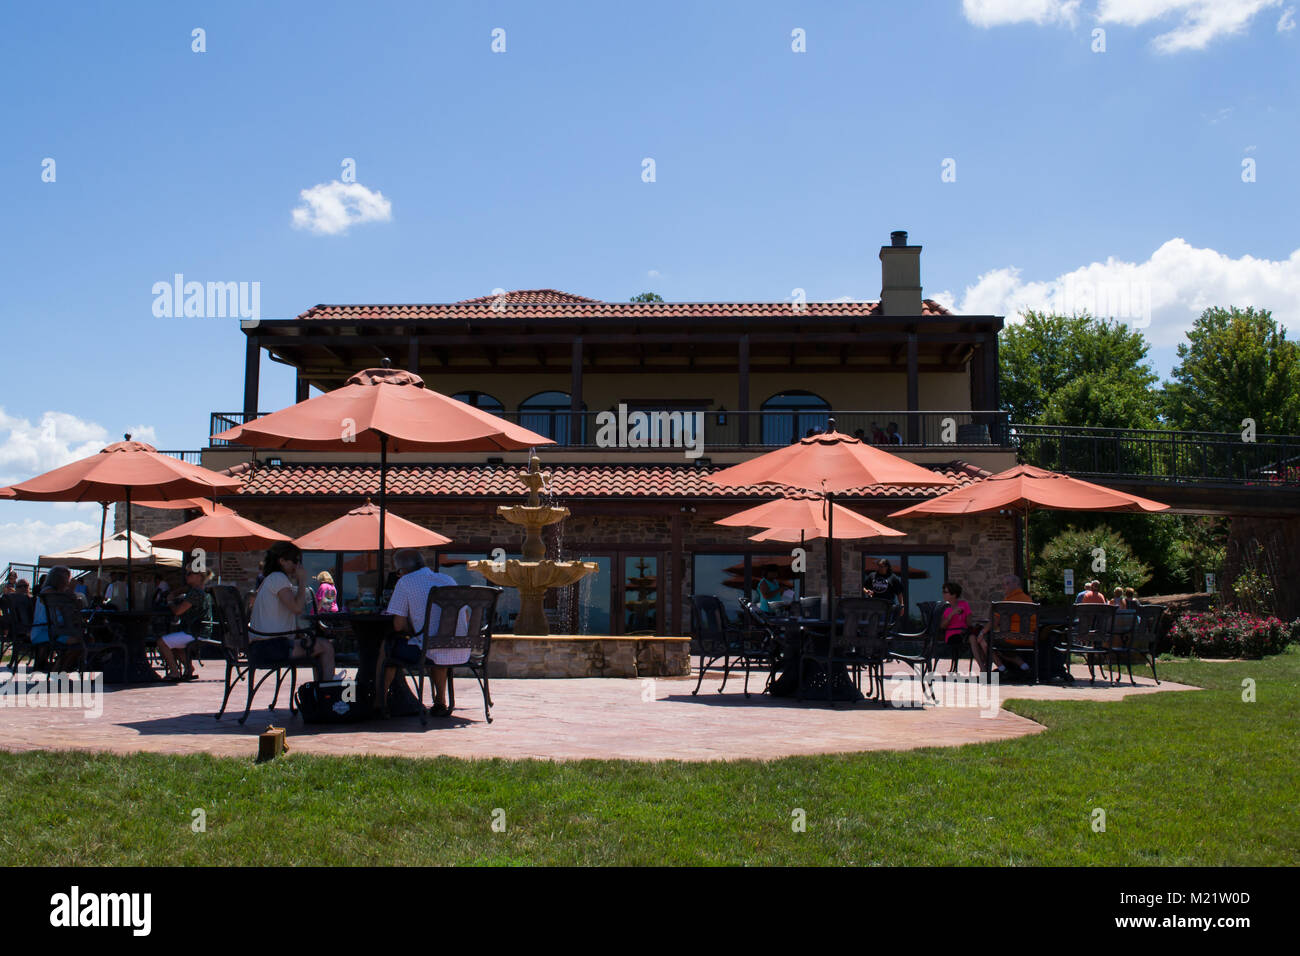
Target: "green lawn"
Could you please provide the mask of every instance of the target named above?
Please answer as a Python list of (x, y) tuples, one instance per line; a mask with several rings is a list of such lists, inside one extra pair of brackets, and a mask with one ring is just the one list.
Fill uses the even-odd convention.
[[(722, 764), (550, 763), (289, 756), (266, 765), (202, 756), (105, 756), (63, 753), (0, 754), (0, 864), (509, 864), (1023, 864), (1294, 865), (1300, 862), (1300, 819), (1293, 806), (1300, 782), (1300, 647), (1259, 663), (1162, 662), (1161, 676), (1206, 690), (1135, 697), (1118, 703), (1013, 701), (1008, 707), (1047, 726), (1048, 732), (1008, 742), (947, 749)], [(206, 833), (191, 832), (193, 808), (206, 810)], [(1242, 679), (1255, 679), (1257, 702), (1242, 702)], [(791, 832), (794, 808), (806, 811), (806, 832)], [(1106, 810), (1106, 832), (1090, 827), (1094, 807)], [(504, 809), (505, 832), (492, 831), (493, 808)]]

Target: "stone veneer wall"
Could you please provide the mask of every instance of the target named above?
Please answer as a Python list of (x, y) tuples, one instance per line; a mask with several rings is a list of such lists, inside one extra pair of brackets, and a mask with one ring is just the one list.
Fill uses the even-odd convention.
[(691, 672), (690, 641), (689, 637), (601, 637), (554, 635), (544, 637), (503, 635), (493, 639), (488, 670), (490, 678), (573, 678), (606, 677), (632, 678), (689, 676)]
[[(888, 518), (888, 512), (903, 505), (853, 509), (905, 533), (906, 537), (840, 544), (841, 595), (856, 595), (862, 567), (861, 545), (872, 551), (923, 551), (948, 554), (948, 578), (960, 582), (976, 616), (986, 616), (990, 602), (1001, 597), (1001, 575), (1015, 567), (1014, 519), (1003, 515)], [(561, 543), (564, 558), (576, 558), (583, 544), (671, 551), (671, 515), (582, 514), (583, 501), (567, 502), (578, 513), (563, 522)], [(498, 546), (516, 552), (522, 539), (518, 530), (487, 511), (487, 503), (473, 506), (477, 512), (453, 516), (434, 512), (436, 507), (419, 500), (399, 499), (389, 505), (394, 512), (452, 538), (456, 543), (445, 550), (488, 552)], [(696, 549), (741, 551), (769, 547), (747, 540), (753, 529), (727, 528), (713, 524), (714, 517), (685, 512), (681, 515), (684, 583), (677, 624), (669, 621), (669, 633), (686, 634), (691, 630), (687, 598), (692, 588), (691, 552)], [(295, 537), (340, 516), (356, 502), (263, 499), (235, 503), (241, 515)], [(263, 553), (224, 555), (223, 574), (228, 582), (252, 587)], [(185, 512), (133, 508), (133, 527), (148, 535), (185, 520)], [(809, 593), (818, 593), (825, 574), (825, 546), (822, 540), (807, 543)], [(676, 585), (673, 576), (675, 562), (670, 555), (662, 571), (666, 597)], [(783, 551), (794, 546), (772, 542), (770, 551)], [(555, 539), (547, 536), (549, 552), (555, 554)], [(636, 512), (638, 502), (627, 501), (627, 511)], [(742, 501), (734, 510), (748, 506)], [(665, 614), (670, 605), (665, 596)]]

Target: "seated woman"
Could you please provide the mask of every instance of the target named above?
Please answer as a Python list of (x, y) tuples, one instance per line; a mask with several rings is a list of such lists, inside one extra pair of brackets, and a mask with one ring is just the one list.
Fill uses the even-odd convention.
[(185, 576), (186, 590), (176, 596), (170, 606), (173, 617), (173, 630), (158, 639), (158, 649), (166, 665), (166, 680), (189, 681), (198, 679), (191, 656), (192, 645), (198, 637), (205, 636), (210, 630), (209, 617), (205, 587), (211, 576), (210, 572), (190, 570)]
[(1121, 585), (1114, 588), (1111, 601), (1109, 603), (1114, 606), (1121, 609), (1125, 607), (1125, 590)]
[(960, 584), (951, 581), (944, 584), (942, 591), (943, 600), (949, 605), (942, 614), (940, 623), (943, 630), (945, 643), (950, 645), (958, 644), (962, 641), (970, 622), (971, 608), (967, 601), (961, 598), (962, 590)]
[[(81, 654), (78, 648), (68, 649), (68, 638), (61, 636), (51, 640), (45, 603), (39, 596), (35, 599), (29, 640), (37, 649), (36, 666), (40, 669), (55, 671), (69, 668)], [(38, 589), (41, 594), (49, 592), (72, 593), (72, 581), (71, 570), (64, 566), (56, 566), (40, 579), (43, 585)]]
[(780, 568), (774, 564), (768, 564), (764, 569), (764, 577), (760, 579), (756, 589), (759, 601), (759, 611), (771, 613), (774, 609), (772, 603), (780, 600), (783, 589), (779, 579)]
[(300, 549), (287, 540), (274, 543), (266, 554), (263, 567), (263, 579), (256, 593), (249, 625), (249, 661), (259, 668), (270, 668), (283, 665), (291, 660), (310, 659), (318, 682), (345, 678), (334, 671), (334, 648), (329, 640), (317, 637), (304, 629), (300, 620), (306, 604), (309, 587)]
[(1137, 596), (1134, 588), (1129, 587), (1125, 589), (1125, 596), (1124, 607), (1129, 610), (1135, 610), (1141, 607), (1141, 603)]

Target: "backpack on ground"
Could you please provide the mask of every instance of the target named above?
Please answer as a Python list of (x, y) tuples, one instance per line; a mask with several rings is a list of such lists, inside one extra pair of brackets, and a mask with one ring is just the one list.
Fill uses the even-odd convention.
[(357, 680), (344, 681), (308, 682), (298, 687), (296, 694), (298, 709), (305, 723), (349, 723), (364, 719), (369, 716), (374, 703)]

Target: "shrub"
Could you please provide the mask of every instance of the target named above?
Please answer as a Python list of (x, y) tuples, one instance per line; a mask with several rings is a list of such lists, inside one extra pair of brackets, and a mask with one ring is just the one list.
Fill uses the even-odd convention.
[(1103, 583), (1103, 593), (1109, 598), (1114, 586), (1134, 587), (1140, 592), (1151, 579), (1151, 569), (1139, 559), (1121, 536), (1107, 525), (1101, 525), (1086, 531), (1071, 526), (1050, 540), (1042, 550), (1041, 560), (1031, 567), (1031, 586), (1033, 595), (1045, 603), (1054, 603), (1064, 599), (1067, 604), (1074, 598), (1065, 598), (1063, 592), (1064, 569), (1074, 569), (1076, 589), (1082, 589), (1085, 582), (1095, 577)]
[(1177, 655), (1216, 658), (1254, 658), (1280, 653), (1288, 644), (1300, 642), (1300, 618), (1287, 624), (1274, 617), (1262, 617), (1237, 611), (1216, 610), (1181, 614), (1169, 631), (1172, 652)]

